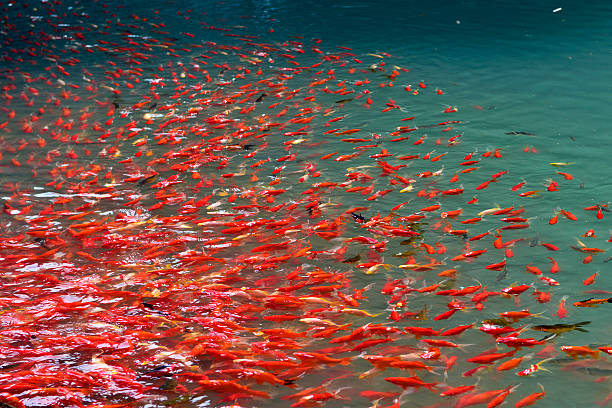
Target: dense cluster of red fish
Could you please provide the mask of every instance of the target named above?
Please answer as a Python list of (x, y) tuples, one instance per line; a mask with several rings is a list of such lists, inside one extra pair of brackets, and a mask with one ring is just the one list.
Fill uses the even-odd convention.
[[(586, 265), (602, 254), (608, 244), (590, 228), (576, 243), (542, 243), (530, 228), (536, 217), (553, 216), (542, 231), (585, 219), (602, 220), (608, 210), (605, 202), (585, 208), (543, 209), (530, 203), (567, 186), (578, 187), (571, 173), (556, 171), (569, 163), (553, 163), (547, 182), (530, 190), (502, 148), (479, 148), (477, 139), (467, 142), (457, 108), (446, 105), (444, 92), (414, 78), (387, 53), (359, 54), (346, 47), (325, 48), (321, 40), (294, 39), (271, 43), (202, 22), (188, 10), (178, 16), (218, 42), (200, 41), (195, 34), (166, 32), (161, 16), (117, 18), (112, 8), (97, 3), (98, 22), (84, 11), (55, 2), (37, 3), (40, 10), (4, 3), (0, 148), (3, 195), (0, 242), (0, 406), (5, 407), (94, 407), (265, 405), (304, 407), (331, 405), (369, 406), (496, 407), (509, 400), (517, 407), (529, 406), (544, 397), (545, 369), (590, 367), (612, 353), (611, 346), (574, 344), (569, 333), (588, 323), (562, 323), (573, 307), (591, 307), (610, 302), (602, 290), (569, 294), (576, 299), (567, 304), (561, 284), (584, 272), (584, 286), (595, 285), (598, 273), (565, 270), (555, 259), (555, 251), (574, 251)], [(539, 312), (551, 315), (547, 304), (555, 304), (554, 324), (544, 325)], [(487, 188), (497, 188), (494, 199), (502, 205), (485, 206)], [(612, 396), (597, 396), (604, 405)]]

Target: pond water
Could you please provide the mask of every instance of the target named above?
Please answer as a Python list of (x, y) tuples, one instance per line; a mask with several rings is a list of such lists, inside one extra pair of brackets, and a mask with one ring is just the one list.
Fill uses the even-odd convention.
[(610, 393), (609, 259), (609, 172), (612, 5), (608, 2), (458, 2), (448, 3), (344, 1), (136, 1), (128, 2), (2, 1), (1, 58), (0, 167), (3, 209), (0, 219), (0, 402), (11, 407), (160, 407), (253, 406), (450, 407), (536, 404), (541, 407), (606, 406)]

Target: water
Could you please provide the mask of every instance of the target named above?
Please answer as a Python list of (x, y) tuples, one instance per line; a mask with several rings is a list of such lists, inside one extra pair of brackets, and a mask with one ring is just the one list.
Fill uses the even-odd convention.
[[(338, 324), (352, 325), (329, 336), (338, 337), (369, 323), (395, 327), (416, 326), (440, 329), (475, 323), (459, 337), (442, 338), (462, 345), (461, 349), (441, 348), (444, 357), (457, 356), (457, 364), (444, 376), (445, 360), (414, 357), (427, 347), (411, 335), (390, 334), (392, 341), (363, 349), (369, 354), (417, 359), (433, 366), (434, 374), (416, 371), (424, 381), (441, 383), (435, 392), (411, 388), (399, 399), (402, 406), (455, 406), (459, 397), (439, 397), (446, 386), (479, 384), (478, 392), (522, 384), (507, 399), (513, 404), (543, 386), (547, 394), (536, 404), (541, 407), (591, 405), (609, 395), (610, 364), (604, 352), (596, 359), (570, 359), (559, 346), (604, 346), (609, 342), (608, 304), (593, 308), (572, 307), (573, 301), (610, 296), (583, 292), (610, 289), (605, 252), (585, 265), (577, 238), (590, 247), (608, 249), (609, 216), (605, 211), (601, 220), (582, 208), (608, 202), (607, 154), (610, 125), (606, 115), (610, 86), (612, 6), (608, 3), (514, 2), (461, 2), (427, 5), (410, 2), (264, 2), (136, 1), (126, 5), (111, 3), (4, 3), (8, 24), (2, 33), (3, 79), (5, 108), (16, 111), (3, 132), (1, 171), (3, 182), (2, 308), (1, 402), (32, 407), (63, 406), (223, 406), (219, 400), (242, 391), (196, 388), (203, 378), (231, 380), (269, 394), (272, 398), (237, 398), (242, 406), (371, 406), (361, 391), (400, 392), (383, 378), (413, 375), (393, 368), (358, 380), (358, 375), (372, 368), (358, 350), (325, 353), (348, 364), (321, 363), (293, 373), (259, 366), (284, 379), (285, 385), (260, 383), (216, 370), (250, 367), (245, 360), (301, 362), (292, 352), (324, 350), (337, 345), (311, 335)], [(493, 338), (475, 330), (483, 320), (526, 308), (537, 314), (512, 326), (586, 322), (588, 332), (572, 331), (535, 347), (518, 350), (515, 355), (530, 357), (516, 369), (499, 373), (494, 367), (465, 378), (460, 374), (477, 366), (464, 360), (496, 346)], [(261, 77), (237, 78), (219, 66), (246, 66), (277, 82), (278, 68), (294, 67), (285, 51), (306, 67), (321, 61), (312, 44), (347, 61), (346, 66), (332, 61), (295, 75), (288, 90), (301, 89), (293, 100), (267, 95), (262, 103), (244, 102), (254, 110), (244, 115), (222, 99)], [(480, 311), (467, 297), (457, 297), (466, 307), (447, 320), (432, 320), (447, 309), (450, 297), (412, 291), (393, 301), (380, 290), (391, 279), (403, 279), (409, 290), (440, 283), (440, 290), (482, 284), (489, 292), (524, 283), (551, 294), (551, 302), (538, 303), (530, 289), (518, 298), (491, 296)], [(396, 214), (405, 217), (432, 204), (443, 206), (416, 224), (426, 244), (446, 246), (446, 253), (430, 255), (399, 238), (367, 232), (344, 211), (355, 205), (367, 220), (409, 200)], [(459, 223), (495, 206), (522, 208), (531, 228), (502, 232), (504, 242), (517, 238), (504, 280), (484, 266), (504, 260), (504, 252), (493, 247), (491, 234), (480, 241), (467, 241), (443, 231), (446, 223), (473, 236), (506, 226), (488, 214), (480, 224)], [(344, 183), (346, 172), (361, 172), (374, 179), (350, 186), (373, 186), (373, 192), (396, 188), (375, 200), (339, 187), (318, 190), (319, 198), (307, 202), (302, 192), (318, 182)], [(310, 127), (303, 135), (281, 135), (307, 124), (289, 123), (280, 131), (275, 124), (256, 130), (269, 136), (211, 140), (242, 125), (255, 129), (264, 122), (285, 123), (302, 108), (312, 108)], [(232, 219), (222, 212), (237, 214), (245, 220), (287, 220), (288, 231), (277, 233), (264, 227), (233, 233), (220, 232)], [(399, 168), (397, 175), (415, 179), (413, 192), (400, 193), (370, 155), (385, 149), (396, 156), (380, 158)], [(267, 55), (247, 54), (264, 62), (252, 65), (240, 52), (258, 49), (227, 33), (259, 37), (255, 41), (277, 47), (285, 41), (303, 42), (303, 55), (291, 43)], [(310, 338), (272, 345), (259, 330), (282, 328), (307, 333)], [(315, 287), (334, 284), (345, 296), (367, 287), (354, 311), (341, 311), (339, 296)], [(303, 297), (306, 304), (295, 309), (272, 310), (270, 296), (280, 292)], [(348, 162), (319, 159), (327, 153), (350, 154), (356, 145), (380, 142)], [(232, 209), (232, 205), (250, 205), (248, 191), (255, 191), (260, 205), (286, 204), (280, 211)], [(258, 318), (279, 312), (319, 320), (275, 323)], [(320, 384), (318, 402), (282, 397)], [(386, 242), (386, 250), (369, 250), (366, 244), (344, 241), (358, 235)], [(253, 247), (282, 241), (290, 244), (254, 260)], [(319, 91), (346, 80), (357, 92), (341, 96)], [(551, 287), (524, 270), (530, 263), (561, 284)], [(399, 126), (417, 126), (406, 141), (393, 142), (390, 133)], [(416, 196), (418, 190), (433, 191), (464, 187), (463, 195)], [(516, 372), (552, 356), (534, 377), (517, 377)], [(393, 308), (402, 313), (420, 314), (427, 320), (389, 320)], [(472, 261), (451, 260), (468, 249), (488, 251)], [(575, 213), (577, 222), (559, 215), (559, 224), (548, 225), (558, 207)], [(478, 170), (461, 174), (466, 156), (473, 152)], [(210, 195), (192, 217), (184, 203)], [(287, 282), (284, 277), (301, 265), (308, 278)], [(171, 129), (183, 122), (158, 126), (171, 118), (185, 118), (191, 129)], [(428, 154), (441, 160), (397, 160), (397, 156)], [(343, 137), (323, 133), (335, 128), (363, 130)], [(217, 114), (235, 121), (224, 127), (206, 120)], [(417, 264), (441, 263), (428, 268), (399, 267), (413, 256)], [(555, 313), (564, 295), (569, 316), (561, 320)], [(310, 248), (312, 252), (289, 260), (270, 259)], [(58, 234), (36, 242), (36, 230), (45, 228)], [(310, 84), (333, 69), (334, 79), (315, 87)], [(508, 170), (485, 189), (475, 190), (495, 173)], [(269, 202), (262, 189), (287, 189)], [(440, 211), (464, 210), (458, 218), (440, 218)], [(273, 291), (298, 281), (306, 284), (303, 289)], [(562, 272), (550, 274), (549, 255), (559, 263)], [(194, 66), (196, 62), (215, 79), (209, 84)], [(161, 174), (151, 182), (128, 181), (131, 176), (145, 180), (155, 170)], [(29, 83), (19, 72), (50, 78)], [(346, 143), (339, 138), (374, 138), (372, 142)], [(559, 191), (547, 192), (548, 178), (559, 182)], [(519, 336), (541, 339), (543, 334), (529, 329)], [(249, 143), (248, 151), (227, 148), (231, 143)], [(391, 98), (402, 108), (382, 113)], [(210, 356), (221, 349), (236, 354), (230, 358)], [(457, 279), (436, 274), (456, 267)], [(170, 154), (188, 146), (197, 146), (181, 157)], [(304, 101), (310, 88), (319, 90), (314, 101)], [(384, 263), (369, 270), (355, 265), (369, 262)], [(44, 45), (28, 42), (30, 29)], [(540, 242), (555, 244), (560, 251), (547, 251)], [(440, 172), (439, 176), (418, 178), (424, 171)], [(593, 286), (582, 282), (598, 270)], [(501, 158), (481, 156), (498, 148)], [(574, 180), (566, 180), (555, 172), (571, 172)], [(201, 186), (191, 171), (212, 184)], [(580, 237), (593, 227), (597, 238)], [(276, 161), (295, 152), (296, 161)], [(540, 189), (532, 198), (517, 194)], [(356, 86), (353, 82), (367, 78), (371, 84)], [(197, 130), (207, 130), (202, 146)], [(398, 79), (387, 78), (396, 65)], [(373, 102), (368, 110), (362, 105), (369, 96)], [(349, 350), (367, 338), (349, 342)], [(201, 105), (204, 112), (186, 112)], [(242, 48), (216, 47), (210, 42)], [(571, 163), (555, 168), (551, 162)], [(523, 189), (510, 190), (524, 180)], [(459, 182), (448, 182), (458, 172)]]

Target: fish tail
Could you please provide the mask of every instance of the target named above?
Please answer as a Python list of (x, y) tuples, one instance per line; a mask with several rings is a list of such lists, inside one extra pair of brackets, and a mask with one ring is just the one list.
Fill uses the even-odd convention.
[(339, 362), (340, 365), (349, 365), (352, 361), (354, 358), (352, 357), (342, 358)]
[(437, 386), (439, 384), (436, 382), (432, 383), (425, 383), (423, 386), (429, 390), (433, 392), (435, 392), (435, 390), (433, 388)]
[(383, 371), (375, 367), (359, 375), (359, 379), (367, 378), (368, 377), (376, 374)]
[(542, 364), (551, 360), (552, 360), (552, 358), (548, 358), (546, 359), (539, 361), (541, 362), (536, 363), (536, 367), (537, 366), (539, 370), (543, 370), (544, 371), (549, 372), (551, 371), (547, 369), (543, 367), (542, 368)]

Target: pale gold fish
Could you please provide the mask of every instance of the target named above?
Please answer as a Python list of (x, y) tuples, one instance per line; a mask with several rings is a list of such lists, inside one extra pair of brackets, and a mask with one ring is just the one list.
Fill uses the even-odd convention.
[(477, 214), (479, 216), (489, 215), (501, 209), (501, 207), (499, 206), (496, 207), (488, 209), (482, 211)]
[(387, 270), (389, 270), (392, 265), (390, 264), (384, 264), (381, 263), (374, 265), (366, 270), (365, 274), (373, 274), (377, 272), (377, 271), (380, 267), (384, 267)]

